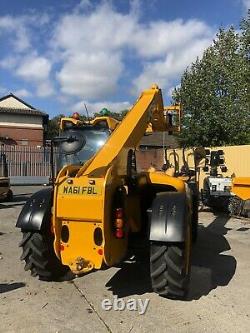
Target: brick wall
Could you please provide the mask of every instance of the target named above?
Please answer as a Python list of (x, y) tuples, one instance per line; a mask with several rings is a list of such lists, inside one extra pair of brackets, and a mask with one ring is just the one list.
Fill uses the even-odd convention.
[[(43, 144), (43, 129), (38, 128), (26, 128), (8, 127), (0, 126), (0, 139), (2, 143), (9, 144), (25, 145), (34, 146), (42, 146)], [(7, 139), (3, 139), (7, 137), (9, 138)]]
[(152, 166), (157, 170), (161, 170), (162, 167), (164, 163), (164, 153), (163, 149), (159, 149), (153, 148), (155, 149), (152, 149), (136, 151), (136, 159), (137, 167), (138, 171), (144, 171), (148, 169)]

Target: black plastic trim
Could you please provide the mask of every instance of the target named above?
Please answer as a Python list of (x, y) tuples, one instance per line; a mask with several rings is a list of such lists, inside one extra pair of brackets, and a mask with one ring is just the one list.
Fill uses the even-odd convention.
[(187, 201), (185, 193), (173, 192), (162, 192), (157, 195), (153, 202), (151, 210), (148, 210), (150, 225), (150, 231), (149, 238), (151, 241), (170, 242), (184, 242), (185, 238), (185, 230), (188, 220), (186, 214), (188, 214), (187, 205)]
[(16, 225), (17, 228), (21, 228), (23, 230), (33, 230), (37, 231), (41, 230), (43, 226), (50, 222), (51, 213), (51, 209), (53, 202), (53, 188), (47, 188), (39, 191), (34, 194), (28, 199), (23, 208), (18, 218)]

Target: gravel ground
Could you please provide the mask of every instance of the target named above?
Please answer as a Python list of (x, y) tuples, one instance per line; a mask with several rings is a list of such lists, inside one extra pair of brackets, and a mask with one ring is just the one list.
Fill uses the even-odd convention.
[[(187, 301), (175, 301), (162, 298), (151, 292), (145, 262), (126, 262), (117, 267), (91, 273), (77, 279), (61, 282), (43, 282), (31, 277), (29, 273), (24, 271), (23, 266), (19, 259), (20, 251), (18, 244), (21, 238), (20, 231), (14, 227), (17, 217), (27, 197), (39, 187), (13, 187), (14, 201), (10, 203), (0, 203), (0, 332), (118, 332), (219, 332), (249, 332), (250, 321), (250, 223), (239, 219), (230, 219), (225, 215), (215, 215), (209, 211), (200, 212), (199, 227), (199, 239), (193, 250), (190, 293)], [(111, 300), (116, 296), (126, 301), (132, 298), (144, 301), (149, 298), (149, 303), (146, 313), (141, 316), (138, 311), (116, 311), (112, 309), (108, 311), (104, 311), (101, 306), (103, 299), (107, 298)]]

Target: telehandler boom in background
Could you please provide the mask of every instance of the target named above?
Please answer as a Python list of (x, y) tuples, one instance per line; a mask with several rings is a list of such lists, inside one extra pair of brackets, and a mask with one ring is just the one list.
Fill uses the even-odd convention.
[(111, 132), (109, 126), (100, 126), (96, 123), (73, 123), (64, 127), (59, 138), (59, 160), (61, 167), (53, 187), (44, 189), (34, 194), (22, 209), (17, 222), (17, 227), (22, 229), (23, 239), (20, 244), (23, 251), (21, 259), (25, 261), (25, 270), (30, 270), (31, 274), (45, 280), (58, 279), (69, 269), (77, 276), (95, 269), (101, 269), (103, 265), (110, 266), (116, 265), (126, 258), (132, 235), (134, 239), (144, 239), (149, 254), (150, 276), (153, 290), (163, 296), (181, 298), (187, 294), (190, 272), (190, 261), (192, 241), (192, 229), (193, 217), (197, 215), (192, 202), (193, 194), (187, 183), (180, 179), (167, 175), (163, 172), (137, 172), (134, 152), (150, 123), (152, 131), (174, 131), (168, 113), (164, 108), (161, 90), (154, 84), (150, 89), (144, 91), (123, 120)]

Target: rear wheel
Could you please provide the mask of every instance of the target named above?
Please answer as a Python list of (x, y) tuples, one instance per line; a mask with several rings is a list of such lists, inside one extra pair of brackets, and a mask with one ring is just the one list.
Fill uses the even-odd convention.
[(191, 229), (189, 224), (187, 229), (185, 242), (180, 244), (171, 244), (155, 242), (151, 242), (150, 255), (150, 264), (152, 288), (158, 294), (165, 297), (182, 299), (186, 297), (188, 290), (190, 277), (191, 251)]
[(32, 276), (38, 276), (40, 280), (44, 280), (48, 281), (53, 280), (58, 280), (67, 272), (68, 268), (62, 264), (56, 256), (53, 249), (53, 238), (51, 235), (47, 235), (41, 232), (33, 232), (35, 231), (27, 232), (22, 230), (23, 234), (23, 238), (19, 245), (23, 251), (20, 259), (25, 261), (25, 265), (24, 269), (27, 271), (30, 270)]
[(240, 216), (242, 209), (243, 204), (242, 200), (238, 197), (237, 196), (233, 196), (229, 199), (228, 208), (229, 214), (232, 216)]

